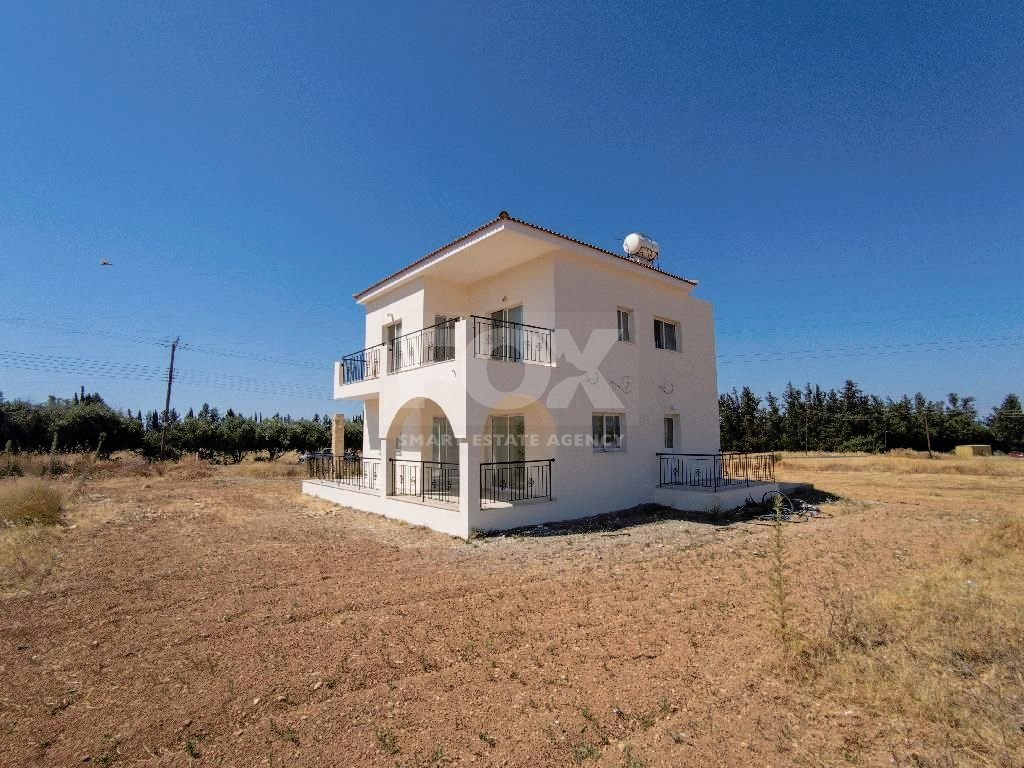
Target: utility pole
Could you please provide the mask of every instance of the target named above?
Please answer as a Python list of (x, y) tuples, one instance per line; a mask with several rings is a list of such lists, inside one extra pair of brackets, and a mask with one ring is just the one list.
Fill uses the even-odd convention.
[(170, 359), (167, 382), (165, 405), (161, 427), (160, 452), (160, 457), (162, 461), (164, 457), (165, 434), (167, 422), (169, 418), (170, 403), (174, 366), (174, 360), (176, 348), (181, 338), (177, 336), (171, 345), (170, 354)]

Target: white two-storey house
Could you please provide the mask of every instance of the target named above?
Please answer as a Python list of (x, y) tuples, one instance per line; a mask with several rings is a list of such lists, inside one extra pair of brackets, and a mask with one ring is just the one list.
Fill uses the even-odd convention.
[(742, 503), (751, 483), (773, 481), (771, 456), (720, 454), (715, 351), (711, 305), (692, 295), (696, 282), (659, 269), (651, 241), (631, 236), (636, 254), (621, 255), (502, 214), (354, 295), (366, 311), (365, 348), (334, 363), (334, 398), (362, 401), (365, 439), (358, 459), (324, 455), (311, 460), (303, 491), (352, 507), (465, 537), (478, 530), (497, 530), (590, 516), (649, 502), (696, 510)]

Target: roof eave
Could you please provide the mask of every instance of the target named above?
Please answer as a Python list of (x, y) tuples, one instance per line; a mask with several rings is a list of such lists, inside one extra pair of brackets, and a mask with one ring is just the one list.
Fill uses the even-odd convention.
[(353, 294), (353, 298), (360, 304), (365, 304), (370, 297), (407, 277), (435, 257), (439, 260), (446, 257), (446, 252), (461, 249), (467, 240), (471, 239), (503, 221), (508, 221), (544, 234), (638, 266), (654, 273), (686, 283), (694, 287), (698, 286), (698, 281), (677, 275), (650, 264), (640, 262), (561, 233), (512, 217), (505, 211), (501, 211), (497, 217), (432, 251), (403, 268), (385, 277), (363, 290)]

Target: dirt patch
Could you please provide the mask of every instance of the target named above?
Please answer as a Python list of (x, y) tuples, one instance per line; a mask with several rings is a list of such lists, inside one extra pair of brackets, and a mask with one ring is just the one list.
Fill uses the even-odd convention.
[[(719, 526), (661, 515), (553, 536), (494, 536), (466, 542), (301, 496), (297, 479), (217, 468), (127, 477), (103, 474), (88, 482), (66, 512), (72, 525), (57, 536), (52, 566), (0, 605), (0, 747), (4, 765), (293, 765), (298, 766), (563, 765), (638, 766), (912, 763), (912, 753), (927, 760), (935, 728), (902, 721), (897, 729), (871, 710), (848, 714), (842, 702), (787, 673), (769, 603), (771, 527), (744, 521)], [(1024, 477), (1013, 473), (997, 476), (804, 468), (783, 462), (783, 479), (809, 482), (844, 499), (824, 505), (828, 516), (785, 529), (794, 622), (810, 634), (825, 630), (836, 594), (868, 595), (958, 558), (976, 532), (1021, 509)]]

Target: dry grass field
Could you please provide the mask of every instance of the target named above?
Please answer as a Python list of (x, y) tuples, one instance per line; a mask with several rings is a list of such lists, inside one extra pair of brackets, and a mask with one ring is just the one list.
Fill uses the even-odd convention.
[[(784, 456), (779, 475), (839, 496), (813, 521), (776, 526), (752, 521), (717, 525), (652, 512), (629, 527), (459, 541), (301, 496), (294, 463), (152, 467), (129, 459), (73, 466), (51, 479), (0, 479), (0, 650), (0, 765), (7, 766), (647, 766), (1022, 766), (1024, 755), (1024, 461), (1002, 458), (818, 457)], [(42, 510), (41, 522), (28, 524), (14, 506), (31, 503)], [(55, 498), (61, 523), (46, 525)]]

